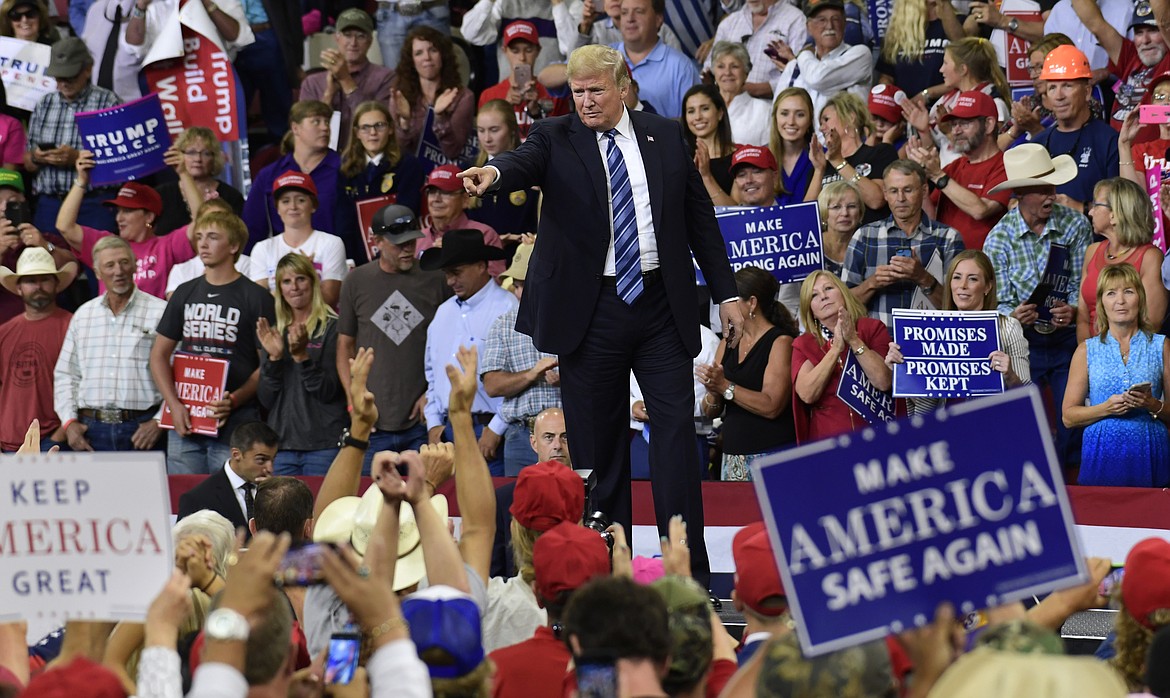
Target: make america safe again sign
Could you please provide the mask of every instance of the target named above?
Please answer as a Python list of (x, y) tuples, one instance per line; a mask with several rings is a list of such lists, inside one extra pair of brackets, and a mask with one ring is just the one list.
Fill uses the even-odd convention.
[(174, 565), (171, 535), (169, 491), (163, 453), (46, 453), (41, 455), (0, 457), (0, 623), (21, 619), (144, 620), (148, 606), (169, 578)]
[(810, 657), (929, 623), (939, 602), (950, 601), (961, 614), (1081, 583), (1088, 578), (1038, 389), (1030, 387), (963, 403), (929, 415), (879, 425), (776, 454), (753, 465), (754, 482), (803, 649)]

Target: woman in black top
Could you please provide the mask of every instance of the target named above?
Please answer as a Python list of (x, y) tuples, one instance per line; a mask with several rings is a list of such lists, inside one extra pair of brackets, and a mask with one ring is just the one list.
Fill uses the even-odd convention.
[(770, 273), (755, 267), (744, 267), (735, 273), (741, 312), (746, 320), (738, 347), (729, 351), (724, 340), (717, 350), (716, 363), (698, 367), (697, 374), (709, 391), (702, 401), (704, 412), (713, 418), (723, 412), (723, 445), (722, 480), (751, 480), (750, 465), (755, 458), (781, 449), (796, 442), (796, 436), (791, 407), (792, 384), (791, 377), (792, 340), (799, 334), (797, 324), (785, 307), (775, 299), (780, 285)]

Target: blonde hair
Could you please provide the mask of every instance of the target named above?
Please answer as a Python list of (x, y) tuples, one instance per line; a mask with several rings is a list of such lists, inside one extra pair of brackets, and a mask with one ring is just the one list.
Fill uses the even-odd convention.
[(881, 57), (891, 63), (901, 60), (914, 63), (922, 58), (926, 42), (926, 32), (928, 13), (926, 0), (899, 0), (894, 3), (887, 30), (882, 42)]
[(230, 243), (236, 245), (237, 249), (233, 257), (233, 262), (237, 261), (248, 241), (248, 233), (245, 223), (236, 215), (230, 211), (212, 210), (205, 214), (201, 213), (194, 224), (196, 233), (200, 230), (211, 227), (227, 235)]
[[(1113, 598), (1119, 603), (1120, 611), (1116, 614), (1114, 647), (1117, 653), (1109, 662), (1122, 676), (1131, 690), (1141, 690), (1144, 684), (1147, 654), (1154, 632), (1134, 619), (1124, 605), (1120, 593), (1116, 593)], [(1170, 624), (1170, 609), (1156, 609), (1150, 616), (1150, 622), (1157, 628)]]
[(949, 265), (943, 286), (944, 298), (942, 309), (947, 310), (956, 310), (952, 295), (951, 281), (960, 262), (968, 260), (972, 261), (976, 264), (989, 286), (989, 290), (984, 299), (982, 310), (996, 310), (998, 306), (996, 287), (996, 276), (994, 267), (988, 256), (980, 250), (971, 249), (958, 253)]
[(778, 163), (782, 163), (783, 153), (783, 140), (780, 135), (776, 122), (779, 106), (786, 98), (797, 97), (803, 101), (809, 117), (809, 126), (805, 136), (805, 148), (811, 147), (813, 132), (817, 129), (816, 118), (816, 111), (811, 97), (805, 88), (798, 87), (790, 87), (781, 91), (776, 97), (772, 104), (769, 143), (769, 147)]
[(1150, 198), (1142, 186), (1121, 176), (1100, 181), (1094, 191), (1095, 196), (1099, 187), (1108, 187), (1109, 191), (1107, 200), (1115, 220), (1114, 231), (1120, 245), (1131, 247), (1152, 243), (1155, 224), (1153, 210)]
[[(518, 124), (513, 106), (504, 99), (493, 99), (485, 103), (479, 109), (477, 116), (489, 112), (497, 113), (502, 118), (504, 126), (509, 131), (509, 144), (508, 151), (514, 150), (520, 145)], [(481, 146), (474, 165), (478, 167), (482, 166), (488, 161), (489, 155)]]
[[(331, 107), (323, 102), (315, 100), (302, 100), (293, 104), (289, 112), (289, 126), (297, 124), (308, 118), (315, 117), (331, 118), (333, 111)], [(280, 152), (287, 155), (295, 151), (295, 136), (291, 128), (283, 137), (280, 144)]]
[(839, 121), (846, 126), (851, 126), (857, 130), (859, 135), (859, 140), (863, 141), (871, 133), (875, 130), (875, 124), (866, 103), (852, 93), (841, 91), (828, 100), (822, 108), (822, 114), (825, 108), (831, 107), (836, 111)]
[(610, 75), (619, 90), (626, 88), (630, 82), (630, 77), (625, 60), (617, 50), (605, 45), (590, 44), (575, 49), (569, 57), (566, 69), (566, 77), (569, 82), (576, 78)]
[[(474, 670), (463, 676), (449, 679), (437, 678), (431, 678), (432, 689), (434, 698), (490, 698), (492, 694), (492, 680), (496, 671), (496, 667), (493, 661), (486, 657)], [(434, 659), (436, 664), (442, 664), (444, 659), (450, 663), (449, 655), (440, 650), (426, 650), (420, 653), (420, 658), (429, 665)]]
[(226, 160), (220, 144), (213, 131), (207, 127), (193, 126), (184, 130), (175, 141), (174, 146), (178, 150), (182, 151), (194, 144), (205, 143), (213, 154), (213, 162), (209, 174), (214, 177), (220, 175), (224, 169)]
[(1010, 99), (1011, 93), (1005, 74), (999, 64), (996, 50), (990, 41), (981, 37), (967, 37), (948, 44), (944, 52), (949, 53), (954, 64), (965, 66), (971, 78), (979, 82), (989, 82), (994, 85), (997, 95), (1002, 99)]
[(513, 552), (515, 566), (524, 582), (530, 585), (534, 583), (535, 577), (533, 558), (534, 545), (541, 533), (527, 528), (513, 519), (511, 525)]
[(827, 222), (827, 210), (832, 203), (841, 199), (850, 193), (856, 197), (859, 205), (859, 209), (864, 210), (864, 202), (860, 189), (855, 183), (843, 179), (833, 181), (823, 187), (817, 198), (821, 219), (823, 224)]
[(359, 119), (367, 113), (376, 112), (380, 113), (386, 121), (388, 138), (386, 143), (381, 152), (384, 161), (391, 169), (397, 164), (401, 156), (395, 133), (394, 121), (387, 106), (382, 103), (374, 101), (367, 101), (358, 105), (354, 111), (350, 127), (350, 137), (342, 156), (341, 173), (347, 177), (353, 177), (363, 171), (366, 165), (366, 154), (365, 149), (360, 140), (358, 127)]
[(1099, 273), (1096, 297), (1097, 308), (1096, 325), (1100, 340), (1104, 345), (1109, 331), (1109, 322), (1103, 307), (1103, 299), (1106, 291), (1113, 289), (1135, 288), (1139, 301), (1139, 329), (1150, 338), (1157, 327), (1150, 321), (1145, 290), (1139, 274), (1135, 267), (1127, 263), (1119, 263), (1106, 266)]
[(308, 338), (315, 338), (324, 334), (328, 319), (337, 317), (336, 313), (324, 302), (321, 289), (321, 281), (311, 261), (301, 252), (290, 252), (282, 257), (278, 262), (275, 273), (275, 289), (273, 293), (275, 300), (275, 310), (278, 331), (283, 333), (293, 322), (293, 310), (284, 297), (281, 288), (281, 279), (285, 274), (302, 275), (310, 280), (311, 290), (311, 306), (305, 326)]
[(801, 321), (806, 331), (815, 335), (820, 343), (828, 341), (821, 331), (821, 324), (814, 316), (811, 307), (812, 298), (815, 286), (821, 277), (828, 278), (839, 291), (842, 297), (844, 307), (851, 317), (852, 322), (856, 324), (858, 320), (866, 315), (866, 309), (850, 292), (848, 288), (840, 278), (826, 270), (817, 270), (808, 276), (801, 285), (800, 292), (800, 315)]

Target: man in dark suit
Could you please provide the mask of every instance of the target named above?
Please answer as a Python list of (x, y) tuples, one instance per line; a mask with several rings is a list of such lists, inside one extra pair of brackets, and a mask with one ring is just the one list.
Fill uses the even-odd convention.
[(236, 527), (249, 528), (249, 521), (252, 517), (257, 485), (271, 476), (273, 460), (278, 450), (278, 435), (266, 423), (256, 421), (242, 424), (233, 431), (230, 442), (231, 456), (222, 469), (212, 474), (197, 486), (180, 496), (178, 520), (200, 510), (209, 509), (223, 515)]
[(626, 109), (623, 102), (631, 82), (623, 58), (612, 48), (592, 45), (577, 49), (570, 58), (567, 71), (577, 114), (540, 120), (519, 149), (496, 157), (491, 165), (462, 172), (467, 190), (479, 196), (488, 190), (512, 191), (539, 185), (545, 198), (537, 243), (531, 259), (516, 329), (532, 336), (537, 349), (559, 356), (564, 404), (576, 466), (596, 471), (593, 505), (628, 528), (632, 520), (627, 429), (629, 372), (632, 368), (645, 394), (650, 420), (650, 462), (657, 523), (665, 536), (671, 515), (682, 514), (693, 536), (691, 563), (697, 580), (708, 582), (709, 565), (702, 535), (703, 515), (699, 465), (694, 447), (692, 361), (701, 344), (694, 306), (695, 278), (692, 253), (720, 307), (724, 335), (734, 347), (742, 324), (734, 279), (709, 200), (675, 121)]

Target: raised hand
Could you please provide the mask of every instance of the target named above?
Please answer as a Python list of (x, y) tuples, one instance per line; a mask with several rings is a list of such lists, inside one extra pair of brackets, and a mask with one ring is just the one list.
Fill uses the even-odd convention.
[(260, 317), (256, 326), (257, 337), (264, 349), (268, 355), (270, 361), (277, 362), (283, 358), (284, 346), (283, 338), (276, 328), (271, 325), (265, 317)]

